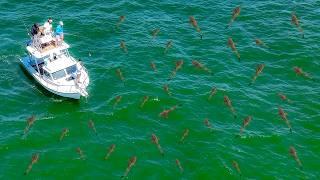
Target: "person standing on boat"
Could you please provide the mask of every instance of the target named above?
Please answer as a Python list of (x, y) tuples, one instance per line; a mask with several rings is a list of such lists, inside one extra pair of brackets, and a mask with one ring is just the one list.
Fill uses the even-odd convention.
[(52, 23), (53, 21), (51, 17), (50, 16), (46, 22), (45, 22), (43, 26), (44, 30), (44, 34), (47, 35), (51, 34), (52, 32)]
[(63, 28), (63, 22), (61, 21), (59, 21), (59, 24), (56, 29), (56, 44), (57, 46), (59, 42), (59, 45), (63, 40), (64, 39)]

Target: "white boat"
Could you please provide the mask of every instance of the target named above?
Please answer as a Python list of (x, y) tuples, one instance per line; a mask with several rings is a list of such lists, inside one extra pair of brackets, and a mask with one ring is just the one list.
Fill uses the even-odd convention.
[(20, 59), (22, 65), (33, 78), (41, 85), (46, 89), (51, 92), (57, 95), (69, 98), (78, 99), (82, 96), (87, 98), (88, 94), (86, 89), (89, 84), (89, 78), (88, 73), (81, 61), (77, 60), (69, 54), (68, 49), (70, 46), (64, 41), (58, 41), (54, 38), (52, 32), (46, 34), (40, 33), (34, 34), (31, 38), (30, 42), (27, 44), (26, 48), (28, 52), (28, 56)]

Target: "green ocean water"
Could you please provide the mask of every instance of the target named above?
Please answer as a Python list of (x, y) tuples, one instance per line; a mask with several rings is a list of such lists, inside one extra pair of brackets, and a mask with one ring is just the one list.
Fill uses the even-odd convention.
[[(136, 156), (137, 162), (128, 175), (128, 179), (320, 179), (320, 119), (319, 112), (320, 90), (319, 81), (320, 1), (169, 1), (109, 1), (95, 0), (76, 1), (70, 0), (44, 1), (0, 0), (0, 168), (0, 179), (121, 179), (131, 157)], [(88, 89), (90, 97), (75, 101), (55, 96), (49, 93), (24, 72), (19, 63), (19, 58), (26, 56), (25, 43), (28, 39), (26, 28), (37, 22), (43, 23), (50, 15), (54, 19), (54, 28), (59, 20), (64, 20), (65, 40), (71, 45), (70, 54), (81, 59), (88, 70), (91, 82)], [(279, 105), (287, 112), (294, 132), (290, 133), (285, 123), (278, 115)], [(36, 121), (26, 138), (22, 137), (27, 118), (33, 114), (36, 116)], [(229, 29), (225, 28), (231, 18), (232, 9), (241, 4), (241, 14)], [(242, 124), (243, 119), (250, 115), (254, 117), (241, 138), (236, 137)], [(304, 31), (304, 38), (295, 26), (291, 24), (291, 14), (295, 10)], [(39, 161), (33, 167), (29, 175), (23, 174), (31, 160), (32, 153), (40, 153)], [(315, 82), (296, 75), (293, 70), (293, 66), (299, 66), (313, 77)], [(265, 64), (265, 68), (252, 86), (248, 85), (254, 73), (257, 64)], [(173, 79), (168, 82), (168, 77), (174, 68), (176, 60), (184, 59), (184, 64)], [(235, 120), (223, 101), (223, 95), (229, 96), (237, 113)], [(240, 63), (227, 44), (228, 37), (232, 37), (241, 56)], [(213, 71), (213, 75), (194, 68), (191, 63), (194, 58)], [(155, 145), (151, 143), (151, 133), (157, 134), (165, 155), (161, 156)], [(289, 153), (290, 145), (294, 146), (303, 165), (301, 170)], [(171, 113), (167, 119), (159, 118), (159, 113), (177, 104), (182, 105)], [(189, 22), (190, 15), (195, 17), (203, 34), (203, 40)], [(110, 144), (116, 144), (116, 149), (107, 161), (103, 159)], [(59, 138), (63, 128), (69, 128), (70, 134), (59, 143)], [(184, 143), (178, 143), (186, 127), (190, 130), (189, 134)], [(278, 96), (279, 91), (284, 93), (293, 103), (283, 102)], [(117, 68), (121, 69), (125, 79), (124, 83), (120, 81), (115, 72)], [(218, 93), (209, 101), (207, 100), (212, 87), (217, 87)], [(98, 136), (88, 127), (89, 118), (94, 121)], [(260, 39), (269, 47), (257, 47), (254, 41), (255, 37)], [(85, 160), (80, 159), (76, 151), (77, 146), (81, 148), (86, 156)], [(232, 165), (233, 160), (237, 161), (241, 169), (241, 178)], [(125, 40), (128, 50), (127, 55), (120, 48), (120, 40)], [(212, 133), (204, 124), (205, 117), (209, 119), (214, 129)], [(127, 17), (117, 30), (115, 27), (121, 15)], [(158, 27), (161, 31), (153, 40), (150, 32)], [(174, 44), (164, 55), (164, 48), (170, 39)], [(144, 96), (151, 97), (143, 108), (139, 108)], [(179, 159), (184, 170), (181, 174), (174, 160)], [(168, 84), (172, 95), (167, 95), (163, 90), (164, 84)], [(122, 96), (122, 100), (113, 108), (115, 96)], [(150, 60), (155, 63), (158, 71), (154, 72), (150, 66)]]

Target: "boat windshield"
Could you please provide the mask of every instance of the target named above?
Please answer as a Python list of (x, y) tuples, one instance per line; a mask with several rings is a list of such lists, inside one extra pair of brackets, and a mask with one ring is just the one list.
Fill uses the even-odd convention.
[(54, 80), (56, 80), (62, 78), (66, 76), (64, 69), (60, 70), (56, 72), (52, 73), (52, 76)]
[(68, 74), (72, 74), (76, 72), (77, 70), (77, 69), (76, 65), (73, 65), (66, 68), (67, 75)]

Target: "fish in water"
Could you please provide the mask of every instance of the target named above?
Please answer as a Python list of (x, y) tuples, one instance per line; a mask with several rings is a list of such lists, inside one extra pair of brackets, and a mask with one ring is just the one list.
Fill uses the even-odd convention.
[(200, 32), (200, 36), (202, 40), (202, 36), (200, 28), (198, 25), (197, 21), (196, 20), (193, 16), (190, 16), (189, 19), (190, 24), (196, 29), (199, 34)]
[(119, 77), (121, 81), (124, 81), (124, 78), (122, 72), (120, 68), (118, 68), (117, 70), (116, 68), (116, 73), (118, 77)]
[(290, 123), (287, 117), (287, 113), (280, 107), (278, 109), (278, 113), (282, 119), (283, 120), (284, 120), (288, 127), (290, 131), (291, 132), (292, 132), (292, 128)]
[(208, 98), (208, 100), (209, 102), (212, 98), (217, 92), (217, 88), (216, 87), (212, 87), (211, 92), (210, 90), (210, 94)]
[(170, 96), (171, 96), (171, 92), (170, 92), (168, 84), (166, 84), (163, 86), (163, 90)]
[(107, 160), (113, 152), (115, 150), (116, 146), (115, 144), (111, 144), (109, 148), (108, 149), (106, 156), (105, 155), (104, 159)]
[(240, 61), (240, 55), (236, 47), (236, 46), (231, 37), (228, 38), (228, 44), (227, 42), (228, 45), (236, 55), (239, 61)]
[(157, 136), (154, 134), (152, 134), (151, 141), (152, 139), (152, 143), (154, 143), (157, 147), (159, 151), (162, 156), (164, 155), (164, 152), (160, 144), (159, 145), (159, 140)]
[(169, 114), (176, 109), (179, 105), (176, 105), (174, 106), (169, 109), (163, 111), (158, 115), (163, 118), (168, 118)]
[(207, 117), (204, 121), (205, 126), (210, 129), (211, 133), (213, 130), (213, 128), (208, 118)]
[(234, 118), (238, 118), (237, 117), (235, 110), (232, 105), (232, 103), (228, 96), (225, 95), (224, 98), (224, 104), (229, 108), (232, 113), (234, 117)]
[(189, 134), (189, 130), (190, 129), (186, 128), (183, 133), (182, 137), (180, 139), (180, 143), (183, 143), (185, 139)]
[(197, 60), (193, 60), (192, 63), (193, 66), (197, 68), (205, 71), (209, 73), (210, 74), (212, 74), (211, 70), (209, 69), (198, 61)]
[(24, 174), (25, 175), (29, 174), (29, 173), (32, 169), (33, 165), (37, 163), (39, 159), (39, 153), (36, 153), (32, 155), (31, 161), (26, 170)]
[(116, 26), (118, 29), (120, 25), (124, 22), (126, 17), (122, 15), (119, 17), (119, 20), (116, 25)]
[(287, 103), (292, 103), (292, 101), (291, 100), (287, 98), (287, 96), (282, 93), (278, 93), (278, 95), (281, 99), (281, 100), (289, 102)]
[(183, 60), (179, 60), (177, 61), (176, 62), (175, 67), (170, 76), (168, 80), (170, 80), (174, 78), (177, 72), (177, 71), (181, 69), (184, 63), (184, 61)]
[(296, 66), (293, 68), (297, 76), (298, 75), (312, 80), (314, 79), (307, 73), (302, 70), (302, 68)]
[(228, 25), (227, 24), (226, 29), (230, 27), (231, 25), (236, 19), (240, 14), (241, 10), (241, 8), (242, 7), (238, 6), (237, 7), (233, 9), (231, 18)]
[(123, 176), (121, 177), (123, 178), (127, 177), (129, 172), (130, 172), (132, 167), (136, 164), (137, 158), (138, 157), (134, 156), (133, 157), (129, 159), (129, 162), (125, 172)]
[(234, 160), (232, 161), (232, 165), (240, 175), (241, 177), (241, 171), (238, 163)]
[(36, 118), (33, 114), (31, 117), (27, 118), (27, 125), (24, 130), (24, 136), (28, 133), (31, 127), (32, 127), (36, 120)]
[(68, 128), (64, 128), (62, 131), (61, 136), (60, 134), (60, 139), (58, 140), (62, 141), (64, 137), (68, 135), (69, 131), (69, 129)]
[(97, 133), (94, 122), (92, 121), (94, 120), (89, 120), (88, 123), (88, 127), (93, 130), (96, 135), (97, 135)]
[(156, 64), (154, 62), (150, 62), (150, 67), (154, 70), (152, 71), (157, 72)]
[(179, 160), (179, 159), (174, 160), (176, 161), (176, 165), (177, 165), (181, 173), (184, 171), (184, 170)]
[(116, 96), (115, 99), (115, 101), (113, 105), (113, 107), (117, 106), (118, 103), (122, 100), (122, 96), (118, 95), (120, 96)]
[(301, 28), (299, 20), (295, 13), (294, 11), (291, 15), (291, 23), (295, 25), (302, 34), (302, 38), (304, 38), (304, 33), (302, 27)]
[(160, 29), (158, 28), (156, 29), (154, 29), (151, 33), (152, 37), (155, 38), (156, 38), (160, 31)]
[(255, 42), (257, 46), (262, 46), (267, 47), (269, 46), (265, 45), (265, 43), (261, 40), (257, 38), (256, 37)]
[(148, 100), (149, 100), (149, 96), (144, 96), (143, 100), (140, 106), (140, 108), (144, 108), (143, 107)]
[(128, 52), (126, 44), (124, 40), (121, 40), (120, 43), (120, 47), (126, 54)]
[(256, 71), (250, 83), (248, 84), (251, 85), (255, 82), (257, 78), (262, 72), (265, 66), (264, 64), (258, 64), (256, 68)]
[(173, 43), (172, 40), (169, 40), (166, 44), (166, 46), (164, 52), (164, 53), (168, 53), (166, 52), (171, 48)]
[(302, 168), (302, 164), (297, 154), (296, 149), (292, 146), (290, 146), (289, 150), (289, 154), (293, 157), (299, 166), (301, 168)]
[(77, 146), (76, 151), (78, 154), (80, 158), (81, 159), (85, 159), (84, 153), (83, 152), (79, 146), (78, 148)]
[(243, 121), (241, 129), (240, 127), (240, 131), (239, 135), (241, 136), (245, 128), (248, 126), (252, 119), (252, 116), (247, 116)]

